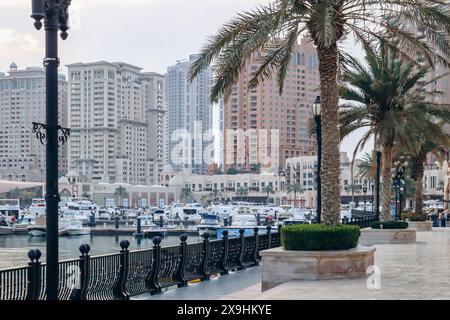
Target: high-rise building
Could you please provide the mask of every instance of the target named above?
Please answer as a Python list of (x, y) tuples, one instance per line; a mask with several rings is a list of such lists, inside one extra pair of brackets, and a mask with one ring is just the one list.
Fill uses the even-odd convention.
[(176, 65), (168, 67), (166, 77), (166, 99), (168, 108), (169, 120), (169, 161), (173, 168), (178, 171), (182, 170), (203, 175), (211, 161), (210, 155), (204, 156), (208, 153), (211, 146), (212, 126), (212, 105), (209, 99), (212, 77), (210, 68), (203, 69), (196, 78), (191, 82), (189, 80), (189, 69), (191, 65), (198, 57), (198, 55), (191, 55), (188, 61), (179, 61)]
[[(45, 181), (45, 146), (40, 143), (33, 131), (32, 121), (45, 124), (46, 114), (46, 93), (45, 72), (42, 67), (29, 67), (23, 70), (18, 70), (17, 65), (13, 62), (7, 75), (0, 72), (0, 179), (19, 181)], [(64, 75), (59, 75), (58, 118), (60, 126), (67, 127), (67, 113), (68, 105), (67, 82)], [(59, 165), (57, 169), (62, 176), (67, 172), (67, 145), (62, 145), (59, 149)]]
[(68, 65), (70, 97), (69, 125), (73, 131), (69, 142), (69, 166), (84, 178), (82, 179), (113, 183), (118, 182), (153, 185), (158, 183), (158, 176), (163, 167), (164, 143), (164, 76), (154, 73), (142, 73), (141, 68), (122, 62), (111, 63), (104, 61), (89, 63), (79, 63)]
[(248, 171), (263, 169), (277, 170), (284, 167), (287, 158), (314, 154), (316, 146), (314, 137), (310, 136), (308, 128), (309, 121), (312, 115), (312, 105), (315, 98), (318, 94), (320, 79), (318, 69), (318, 60), (316, 50), (311, 42), (307, 38), (303, 38), (294, 51), (287, 72), (282, 94), (280, 95), (276, 76), (272, 75), (267, 80), (250, 89), (248, 84), (254, 72), (258, 69), (262, 62), (263, 58), (260, 52), (254, 54), (241, 73), (229, 96), (226, 98), (224, 116), (224, 158), (225, 170), (232, 168)]

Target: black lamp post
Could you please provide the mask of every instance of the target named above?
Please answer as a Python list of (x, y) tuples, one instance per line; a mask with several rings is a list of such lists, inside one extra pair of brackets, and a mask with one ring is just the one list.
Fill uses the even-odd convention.
[[(46, 260), (46, 292), (48, 300), (58, 300), (58, 285), (59, 281), (58, 268), (58, 203), (60, 200), (58, 186), (58, 148), (58, 141), (62, 144), (66, 142), (71, 131), (58, 125), (58, 68), (59, 64), (58, 53), (58, 28), (61, 32), (61, 37), (64, 41), (67, 37), (68, 23), (68, 10), (71, 0), (32, 0), (32, 12), (31, 17), (35, 20), (34, 25), (37, 30), (41, 29), (43, 24), (40, 20), (44, 20), (45, 34), (45, 55), (44, 62), (46, 77), (46, 124), (37, 123), (33, 123), (33, 131), (42, 144), (46, 144)], [(62, 132), (62, 136), (58, 137), (60, 131)]]
[(364, 213), (366, 213), (366, 201), (367, 187), (365, 184), (362, 189), (364, 196), (363, 203), (364, 201)]
[[(403, 181), (404, 175), (404, 169), (402, 168), (397, 167), (395, 175), (393, 177), (393, 184), (395, 191), (395, 215), (396, 219), (400, 219), (401, 208), (402, 210), (401, 205), (402, 198), (401, 189), (403, 189), (404, 183), (404, 179)], [(398, 200), (400, 200), (400, 209), (399, 207)]]
[(321, 139), (321, 115), (320, 96), (317, 96), (314, 102), (313, 106), (313, 110), (314, 118), (316, 126), (317, 150), (318, 159), (317, 170), (317, 223), (321, 223), (321, 159), (322, 149), (321, 144), (322, 146)]

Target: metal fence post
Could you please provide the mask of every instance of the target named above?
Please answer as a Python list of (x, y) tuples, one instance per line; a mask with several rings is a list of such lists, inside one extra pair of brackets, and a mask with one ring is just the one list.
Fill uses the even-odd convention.
[(181, 241), (179, 249), (179, 258), (180, 260), (179, 264), (178, 269), (175, 276), (177, 281), (178, 281), (177, 287), (180, 287), (187, 286), (187, 281), (185, 275), (185, 271), (187, 260), (187, 244), (186, 242), (188, 237), (187, 234), (183, 234), (179, 237)]
[(28, 256), (31, 261), (27, 264), (29, 265), (28, 269), (28, 273), (27, 292), (26, 300), (37, 300), (40, 294), (42, 281), (41, 276), (41, 263), (39, 260), (42, 254), (40, 250), (36, 249), (28, 251)]
[(272, 234), (271, 233), (271, 226), (267, 226), (268, 243), (268, 249), (272, 248), (271, 247)]
[(259, 253), (259, 229), (258, 227), (254, 227), (254, 231), (255, 243), (255, 250), (253, 255), (253, 259), (255, 263), (255, 265), (259, 265), (259, 257), (258, 259)]
[(80, 272), (79, 280), (79, 284), (69, 300), (86, 300), (86, 296), (89, 283), (90, 275), (90, 258), (89, 254), (90, 248), (89, 244), (82, 244), (79, 248), (80, 253), (81, 253), (79, 266)]
[(207, 271), (207, 267), (209, 252), (209, 236), (210, 236), (208, 232), (204, 232), (202, 236), (203, 240), (203, 253), (204, 255), (201, 267), (200, 268), (200, 273), (202, 276), (202, 281), (211, 279), (210, 278), (210, 276)]
[(118, 280), (113, 289), (114, 297), (123, 300), (129, 300), (130, 296), (126, 289), (126, 283), (128, 275), (129, 263), (129, 253), (128, 248), (130, 244), (128, 240), (124, 240), (120, 242), (121, 251), (120, 252), (120, 265), (119, 276)]
[(227, 263), (229, 247), (228, 238), (228, 230), (224, 230), (222, 233), (223, 237), (224, 249), (224, 251), (222, 259), (222, 267), (224, 271), (220, 274), (228, 274), (228, 270)]
[(158, 275), (160, 270), (161, 264), (161, 246), (160, 248), (161, 238), (157, 236), (152, 239), (154, 245), (153, 250), (153, 264), (151, 273), (147, 281), (146, 282), (146, 287), (149, 289), (151, 294), (160, 293), (161, 293), (161, 287), (159, 284), (158, 279)]
[(239, 231), (240, 237), (239, 235), (241, 242), (241, 247), (239, 257), (239, 261), (240, 267), (237, 269), (245, 269), (245, 265), (243, 259), (243, 258), (245, 251), (245, 238), (244, 236), (245, 230), (241, 228)]

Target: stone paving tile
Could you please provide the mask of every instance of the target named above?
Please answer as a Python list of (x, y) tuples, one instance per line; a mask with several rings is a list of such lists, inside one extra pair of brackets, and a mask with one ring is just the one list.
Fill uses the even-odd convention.
[[(377, 299), (450, 299), (450, 228), (435, 228), (433, 232), (417, 232), (417, 244), (376, 245), (375, 264), (380, 268), (381, 276), (380, 281), (381, 289), (368, 289), (366, 279), (346, 280), (297, 281), (289, 282), (262, 293), (258, 284), (222, 297), (222, 299), (293, 299), (297, 300), (322, 299), (350, 299), (354, 300)], [(259, 290), (259, 294), (254, 293)]]

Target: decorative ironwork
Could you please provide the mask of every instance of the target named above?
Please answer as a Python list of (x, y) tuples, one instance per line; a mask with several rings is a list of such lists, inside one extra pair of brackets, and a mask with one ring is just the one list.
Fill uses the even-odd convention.
[[(179, 246), (160, 247), (161, 238), (157, 237), (153, 238), (154, 248), (136, 251), (128, 251), (129, 242), (125, 240), (120, 243), (122, 249), (120, 253), (89, 257), (90, 246), (86, 244), (80, 246), (81, 256), (77, 259), (63, 261), (58, 264), (59, 275), (58, 300), (125, 300), (132, 296), (145, 293), (160, 293), (162, 288), (185, 285), (188, 281), (196, 279), (207, 280), (211, 274), (225, 273), (229, 270), (236, 270), (257, 265), (259, 252), (270, 247), (280, 246), (280, 232), (273, 232), (259, 235), (256, 227), (255, 232), (252, 236), (243, 236), (243, 230), (238, 238), (228, 238), (226, 233), (222, 239), (209, 240), (207, 235), (203, 236), (203, 242), (193, 243), (186, 243), (187, 235), (180, 236), (181, 242)], [(39, 262), (41, 254), (39, 250), (30, 250), (29, 255), (31, 261), (27, 267), (0, 270), (0, 300), (43, 300), (47, 298), (46, 287), (47, 265)]]
[(196, 243), (187, 245), (186, 256), (186, 262), (184, 268), (184, 280), (188, 281), (196, 279), (202, 279), (203, 277), (202, 270), (201, 270), (205, 252), (204, 253), (203, 247), (203, 243)]
[(206, 269), (208, 275), (220, 273), (226, 272), (222, 265), (222, 262), (225, 248), (224, 245), (224, 241), (222, 240), (211, 240), (213, 241), (209, 241), (208, 245), (209, 253), (207, 258)]
[[(45, 124), (34, 122), (32, 122), (33, 127), (32, 131), (40, 142), (40, 143), (44, 145), (48, 143), (48, 130), (52, 129)], [(71, 129), (59, 126), (55, 127), (61, 135), (58, 134), (58, 144), (61, 146), (65, 144), (68, 140), (70, 136)]]
[(252, 236), (246, 236), (245, 239), (245, 248), (243, 254), (243, 261), (245, 268), (256, 265), (257, 261), (255, 259), (255, 251), (257, 250), (256, 245), (256, 238), (253, 234)]
[(227, 264), (228, 270), (237, 270), (241, 268), (242, 266), (240, 262), (241, 246), (241, 239), (240, 237), (236, 238), (237, 237), (228, 239), (229, 245), (229, 249), (228, 253)]

